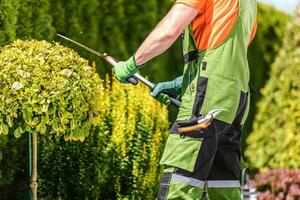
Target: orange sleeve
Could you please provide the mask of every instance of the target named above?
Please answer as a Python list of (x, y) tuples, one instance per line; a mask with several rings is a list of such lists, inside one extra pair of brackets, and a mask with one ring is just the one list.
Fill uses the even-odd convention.
[(257, 30), (257, 23), (256, 20), (253, 26), (252, 31), (249, 42), (249, 46), (250, 45), (254, 38), (256, 34)]
[(190, 6), (198, 10), (199, 13), (203, 13), (204, 11), (206, 0), (176, 0), (175, 4), (178, 3), (182, 3)]

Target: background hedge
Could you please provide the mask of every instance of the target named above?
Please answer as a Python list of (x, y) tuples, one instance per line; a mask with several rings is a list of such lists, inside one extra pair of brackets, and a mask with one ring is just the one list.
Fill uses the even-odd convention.
[(300, 47), (300, 11), (299, 9), (293, 21), (288, 25), (284, 39), (284, 45), (271, 70), (270, 79), (262, 91), (263, 97), (261, 101), (258, 105), (259, 109), (255, 119), (253, 132), (248, 139), (249, 146), (246, 153), (252, 166), (260, 169), (265, 168), (299, 168), (300, 166), (300, 103)]

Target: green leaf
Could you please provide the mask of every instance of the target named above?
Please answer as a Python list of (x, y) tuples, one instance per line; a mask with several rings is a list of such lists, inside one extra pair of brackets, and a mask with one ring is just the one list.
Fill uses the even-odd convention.
[(33, 113), (28, 111), (29, 110), (22, 110), (23, 116), (24, 121), (29, 124), (32, 119), (33, 115)]
[(25, 129), (26, 132), (31, 133), (32, 133), (32, 129), (30, 125), (26, 124)]
[(5, 117), (7, 118), (7, 122), (10, 128), (11, 127), (13, 126), (13, 118), (14, 117), (10, 116)]
[(0, 134), (7, 135), (9, 132), (9, 127), (5, 124), (1, 124), (0, 127)]
[(22, 134), (19, 128), (17, 128), (16, 130), (15, 128), (14, 135), (16, 138), (20, 138)]

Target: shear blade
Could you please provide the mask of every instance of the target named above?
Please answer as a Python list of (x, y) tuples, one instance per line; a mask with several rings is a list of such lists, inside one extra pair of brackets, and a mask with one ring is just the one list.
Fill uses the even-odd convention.
[(217, 118), (215, 117), (223, 111), (225, 110), (223, 109), (213, 109), (215, 110), (212, 110), (206, 114), (209, 115), (210, 115), (214, 118)]

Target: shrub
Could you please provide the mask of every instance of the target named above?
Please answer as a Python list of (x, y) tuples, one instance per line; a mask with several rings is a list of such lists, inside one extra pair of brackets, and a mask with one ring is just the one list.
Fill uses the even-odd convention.
[[(254, 118), (257, 112), (257, 104), (262, 97), (259, 90), (264, 87), (266, 83), (269, 78), (269, 74), (271, 66), (279, 52), (282, 47), (282, 39), (286, 31), (286, 27), (287, 23), (290, 18), (286, 13), (282, 12), (267, 4), (260, 3), (258, 4), (257, 23), (257, 32), (255, 37), (252, 43), (249, 48), (248, 53), (248, 57), (250, 73), (250, 82), (255, 91), (251, 91), (250, 109), (247, 120), (244, 127), (243, 140), (243, 150), (245, 150), (247, 145), (245, 140), (248, 136), (251, 131), (252, 131)], [(269, 20), (266, 21), (267, 17)], [(271, 18), (268, 16), (272, 16)]]
[(114, 80), (110, 83), (109, 79), (107, 79), (104, 92), (104, 102), (105, 106), (102, 107), (105, 114), (101, 121), (102, 124), (97, 131), (90, 135), (84, 143), (77, 142), (67, 143), (62, 140), (56, 140), (44, 138), (40, 141), (40, 185), (39, 196), (45, 199), (55, 199), (59, 198), (68, 199), (154, 199), (157, 189), (161, 168), (158, 163), (165, 142), (168, 125), (166, 108), (155, 102), (149, 94), (148, 89), (141, 85), (134, 87), (130, 85), (124, 85)]
[(246, 153), (252, 166), (260, 169), (269, 167), (270, 168), (300, 168), (300, 162), (300, 83), (299, 79), (300, 75), (300, 22), (300, 10), (295, 18), (288, 26), (284, 40), (284, 45), (280, 53), (272, 67), (270, 80), (268, 81), (266, 86), (262, 91), (263, 98), (258, 105), (258, 112), (254, 124), (254, 129), (247, 141), (249, 145)]
[(278, 170), (273, 169), (263, 173), (257, 174), (254, 178), (250, 183), (252, 187), (256, 187), (258, 192), (257, 194), (258, 200), (295, 200), (300, 198), (300, 170), (295, 170), (281, 169), (283, 170), (277, 169)]
[(48, 135), (54, 135), (58, 138), (62, 136), (67, 140), (78, 140), (83, 141), (86, 136), (96, 127), (100, 125), (100, 120), (101, 96), (103, 96), (103, 88), (102, 83), (95, 70), (88, 65), (88, 61), (81, 58), (78, 54), (71, 50), (63, 47), (57, 44), (51, 44), (44, 41), (25, 41), (17, 40), (13, 44), (8, 45), (1, 49), (0, 58), (0, 135), (6, 135), (12, 132), (17, 139), (25, 133), (32, 133), (32, 175), (30, 181), (33, 199), (36, 199), (36, 188), (37, 168), (36, 170), (37, 153), (36, 148), (37, 134)]
[(63, 136), (69, 140), (83, 140), (95, 126), (99, 126), (101, 115), (100, 110), (103, 105), (103, 89), (102, 82), (93, 68), (88, 65), (88, 61), (80, 58), (78, 54), (71, 50), (63, 47), (58, 44), (51, 44), (44, 41), (24, 41), (18, 40), (11, 44), (1, 49), (0, 56), (0, 134), (6, 135), (10, 132), (14, 134), (17, 138), (26, 132), (29, 133), (52, 134), (58, 137)]

